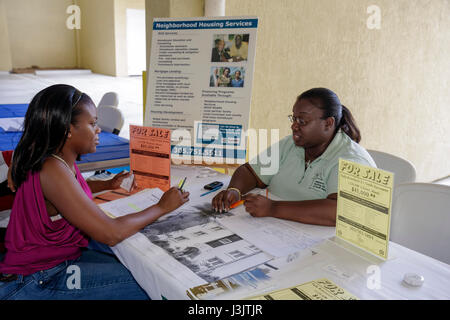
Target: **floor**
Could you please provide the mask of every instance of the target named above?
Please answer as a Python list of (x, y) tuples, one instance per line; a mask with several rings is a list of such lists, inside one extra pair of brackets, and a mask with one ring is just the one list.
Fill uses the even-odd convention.
[(0, 72), (0, 104), (29, 103), (35, 94), (41, 90), (51, 85), (60, 83), (72, 85), (81, 91), (89, 95), (96, 105), (100, 101), (104, 93), (111, 91), (118, 93), (119, 97), (119, 108), (122, 112), (125, 119), (125, 122), (119, 136), (129, 139), (129, 124), (143, 125), (143, 99), (142, 76), (124, 77), (115, 77), (91, 73), (80, 73), (76, 71), (54, 72), (47, 72), (38, 75), (30, 74), (10, 74), (6, 72)]

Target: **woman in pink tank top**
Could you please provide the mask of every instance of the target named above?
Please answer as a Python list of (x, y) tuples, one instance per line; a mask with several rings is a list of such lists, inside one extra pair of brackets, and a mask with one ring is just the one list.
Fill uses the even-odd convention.
[[(95, 105), (87, 95), (68, 85), (53, 85), (39, 92), (30, 103), (24, 121), (24, 131), (15, 151), (11, 168), (12, 180), (17, 190), (5, 239), (6, 254), (0, 264), (0, 299), (147, 299), (148, 297), (135, 281), (127, 269), (112, 255), (86, 249), (91, 238), (101, 244), (113, 246), (137, 232), (163, 215), (172, 211), (187, 201), (189, 194), (172, 187), (163, 195), (159, 203), (140, 212), (115, 219), (108, 217), (92, 200), (92, 193), (118, 186), (125, 175), (121, 175), (108, 182), (93, 182), (89, 186), (74, 163), (83, 154), (95, 152), (100, 129), (97, 125), (97, 113)], [(74, 265), (81, 276), (78, 288), (68, 285)]]

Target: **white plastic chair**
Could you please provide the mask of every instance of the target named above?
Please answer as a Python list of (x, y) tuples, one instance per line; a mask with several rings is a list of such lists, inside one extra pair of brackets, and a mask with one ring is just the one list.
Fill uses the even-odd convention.
[(415, 182), (416, 178), (416, 170), (414, 165), (409, 161), (400, 157), (387, 153), (379, 151), (371, 150), (367, 150), (375, 162), (378, 168), (395, 173), (394, 174), (394, 184), (395, 186), (402, 183)]
[(407, 183), (396, 186), (393, 198), (393, 204), (391, 220), (390, 240), (397, 243), (446, 263), (450, 265), (450, 186), (428, 183)]
[(105, 93), (98, 104), (98, 107), (103, 106), (109, 106), (118, 107), (119, 101), (118, 94), (115, 92), (109, 92)]
[(124, 118), (122, 112), (117, 108), (113, 106), (100, 106), (97, 108), (98, 124), (102, 131), (114, 133), (114, 134), (118, 135), (124, 123)]

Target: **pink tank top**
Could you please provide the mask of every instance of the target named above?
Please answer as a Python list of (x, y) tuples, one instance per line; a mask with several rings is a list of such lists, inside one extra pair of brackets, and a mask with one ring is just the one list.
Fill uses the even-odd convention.
[[(78, 258), (81, 254), (81, 248), (88, 246), (88, 237), (63, 218), (53, 221), (48, 215), (40, 182), (40, 172), (33, 173), (29, 172), (27, 178), (17, 190), (6, 233), (5, 244), (7, 251), (4, 259), (0, 264), (0, 273), (27, 275), (54, 267), (64, 261)], [(75, 163), (75, 168), (77, 175), (77, 180), (88, 197), (92, 198), (92, 193)]]

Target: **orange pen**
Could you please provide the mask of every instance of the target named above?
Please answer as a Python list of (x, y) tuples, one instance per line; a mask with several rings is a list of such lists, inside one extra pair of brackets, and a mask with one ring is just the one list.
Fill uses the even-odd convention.
[(244, 200), (239, 200), (241, 201), (238, 201), (230, 205), (231, 210), (232, 209), (235, 208), (244, 203)]

